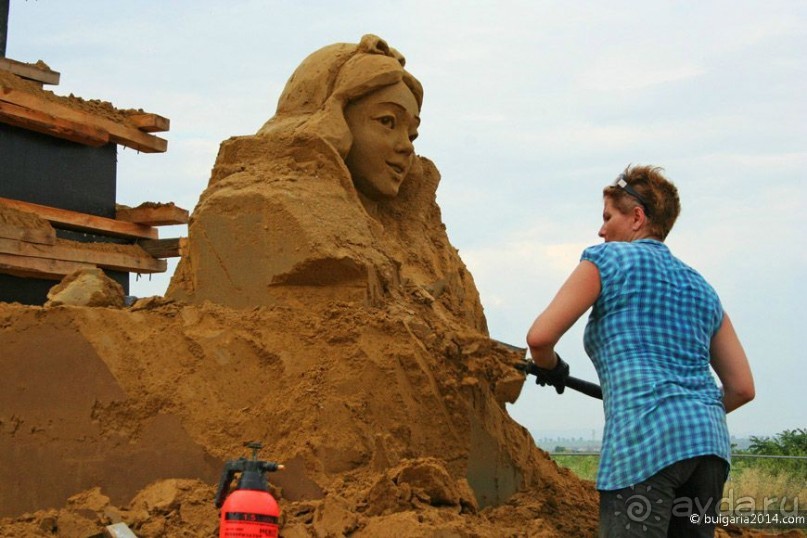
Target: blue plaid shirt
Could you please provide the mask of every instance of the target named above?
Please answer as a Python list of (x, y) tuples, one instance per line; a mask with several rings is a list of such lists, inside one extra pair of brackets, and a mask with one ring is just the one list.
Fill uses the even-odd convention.
[(605, 429), (596, 486), (601, 490), (616, 490), (639, 483), (672, 463), (696, 456), (715, 455), (730, 461), (730, 444), (721, 392), (710, 372), (710, 341), (722, 323), (723, 311), (717, 294), (701, 275), (673, 256), (665, 244), (655, 240), (644, 239), (631, 242), (610, 242), (587, 248), (580, 257), (597, 265), (601, 281), (601, 293), (593, 307), (585, 331), (585, 348), (597, 371), (604, 395)]

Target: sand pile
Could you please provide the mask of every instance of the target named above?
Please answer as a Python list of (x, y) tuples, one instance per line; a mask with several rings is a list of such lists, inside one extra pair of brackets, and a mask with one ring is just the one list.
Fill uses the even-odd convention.
[[(1, 305), (2, 346), (16, 360), (3, 362), (0, 440), (2, 472), (4, 516), (48, 507), (79, 506), (77, 514), (97, 525), (115, 511), (142, 536), (162, 536), (163, 522), (179, 536), (208, 536), (217, 519), (211, 496), (223, 460), (246, 454), (241, 442), (258, 438), (265, 442), (264, 457), (284, 462), (289, 469), (271, 476), (286, 519), (286, 536), (340, 535), (363, 529), (372, 537), (381, 525), (415, 526), (414, 535), (428, 536), (428, 529), (463, 529), (472, 536), (500, 536), (498, 528), (540, 528), (549, 536), (592, 534), (594, 490), (559, 469), (533, 446), (529, 435), (505, 415), (500, 379), (508, 387), (507, 352), (480, 335), (428, 328), (413, 311), (333, 303), (318, 310), (270, 307), (239, 310), (211, 304), (183, 305), (152, 300), (124, 309), (77, 307), (43, 308)], [(162, 479), (191, 477), (164, 510), (155, 507), (146, 518), (131, 499), (141, 490)], [(78, 523), (63, 512), (45, 512), (2, 525), (3, 529), (37, 528), (56, 517)], [(66, 499), (97, 486), (115, 509), (89, 510), (78, 501)], [(79, 536), (60, 530), (58, 536)]]
[(71, 94), (67, 96), (58, 95), (51, 91), (43, 89), (41, 84), (17, 76), (4, 70), (0, 70), (0, 91), (4, 88), (21, 91), (60, 105), (75, 109), (118, 122), (127, 126), (136, 127), (131, 121), (129, 116), (143, 113), (143, 109), (117, 109), (113, 104), (106, 101), (95, 99), (85, 99)]

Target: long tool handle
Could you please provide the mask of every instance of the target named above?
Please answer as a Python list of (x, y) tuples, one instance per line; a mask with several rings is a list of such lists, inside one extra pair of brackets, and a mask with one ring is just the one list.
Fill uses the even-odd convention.
[(569, 376), (566, 381), (566, 387), (567, 387), (591, 397), (602, 400), (603, 398), (601, 387), (595, 383)]

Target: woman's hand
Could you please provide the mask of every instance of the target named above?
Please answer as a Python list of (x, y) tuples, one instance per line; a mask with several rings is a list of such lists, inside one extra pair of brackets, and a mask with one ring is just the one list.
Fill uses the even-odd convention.
[(536, 384), (543, 386), (550, 385), (556, 389), (557, 394), (563, 394), (570, 371), (569, 365), (555, 352), (557, 362), (555, 367), (550, 370), (535, 366), (527, 373), (532, 373), (536, 378)]

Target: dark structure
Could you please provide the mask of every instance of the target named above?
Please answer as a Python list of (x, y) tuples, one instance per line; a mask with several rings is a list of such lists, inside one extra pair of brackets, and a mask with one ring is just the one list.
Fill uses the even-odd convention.
[[(166, 271), (165, 257), (179, 256), (180, 239), (159, 242), (155, 225), (187, 224), (188, 212), (172, 205), (168, 207), (122, 208), (116, 205), (117, 145), (123, 145), (147, 153), (167, 151), (167, 141), (151, 133), (169, 131), (170, 120), (138, 109), (110, 116), (97, 109), (82, 106), (83, 100), (42, 91), (43, 85), (59, 85), (59, 73), (51, 70), (44, 62), (26, 63), (5, 58), (10, 0), (0, 0), (0, 206), (11, 208), (0, 218), (0, 301), (28, 304), (45, 304), (49, 289), (61, 278), (83, 268), (100, 267), (129, 294), (129, 272), (152, 273)], [(43, 231), (27, 225), (19, 211), (37, 216), (52, 226)], [(118, 243), (115, 249), (99, 243)], [(142, 243), (141, 239), (152, 240), (150, 246)]]
[[(0, 196), (110, 218), (115, 217), (117, 146), (113, 143), (96, 148), (83, 145), (0, 123)], [(54, 285), (53, 281), (17, 277), (0, 273), (0, 301), (40, 304), (45, 302), (48, 290)], [(0, 0), (0, 58), (6, 57), (10, 0)], [(110, 238), (58, 229), (57, 237), (79, 241), (111, 241)], [(128, 294), (128, 272), (107, 271), (108, 275), (121, 284)]]
[(90, 147), (0, 123), (0, 153), (2, 160), (0, 171), (0, 196), (110, 218), (115, 218), (116, 182), (116, 164), (117, 154), (116, 145), (111, 143), (101, 147)]
[[(117, 145), (112, 143), (99, 147), (91, 147), (0, 123), (0, 197), (9, 198), (109, 218), (115, 218)], [(0, 274), (0, 301), (28, 304), (44, 304), (49, 289), (56, 283), (52, 280), (21, 278)], [(56, 230), (57, 237), (84, 242), (107, 242), (120, 241), (109, 237), (65, 230)], [(121, 284), (128, 294), (129, 276), (126, 272), (107, 271), (108, 275)]]

